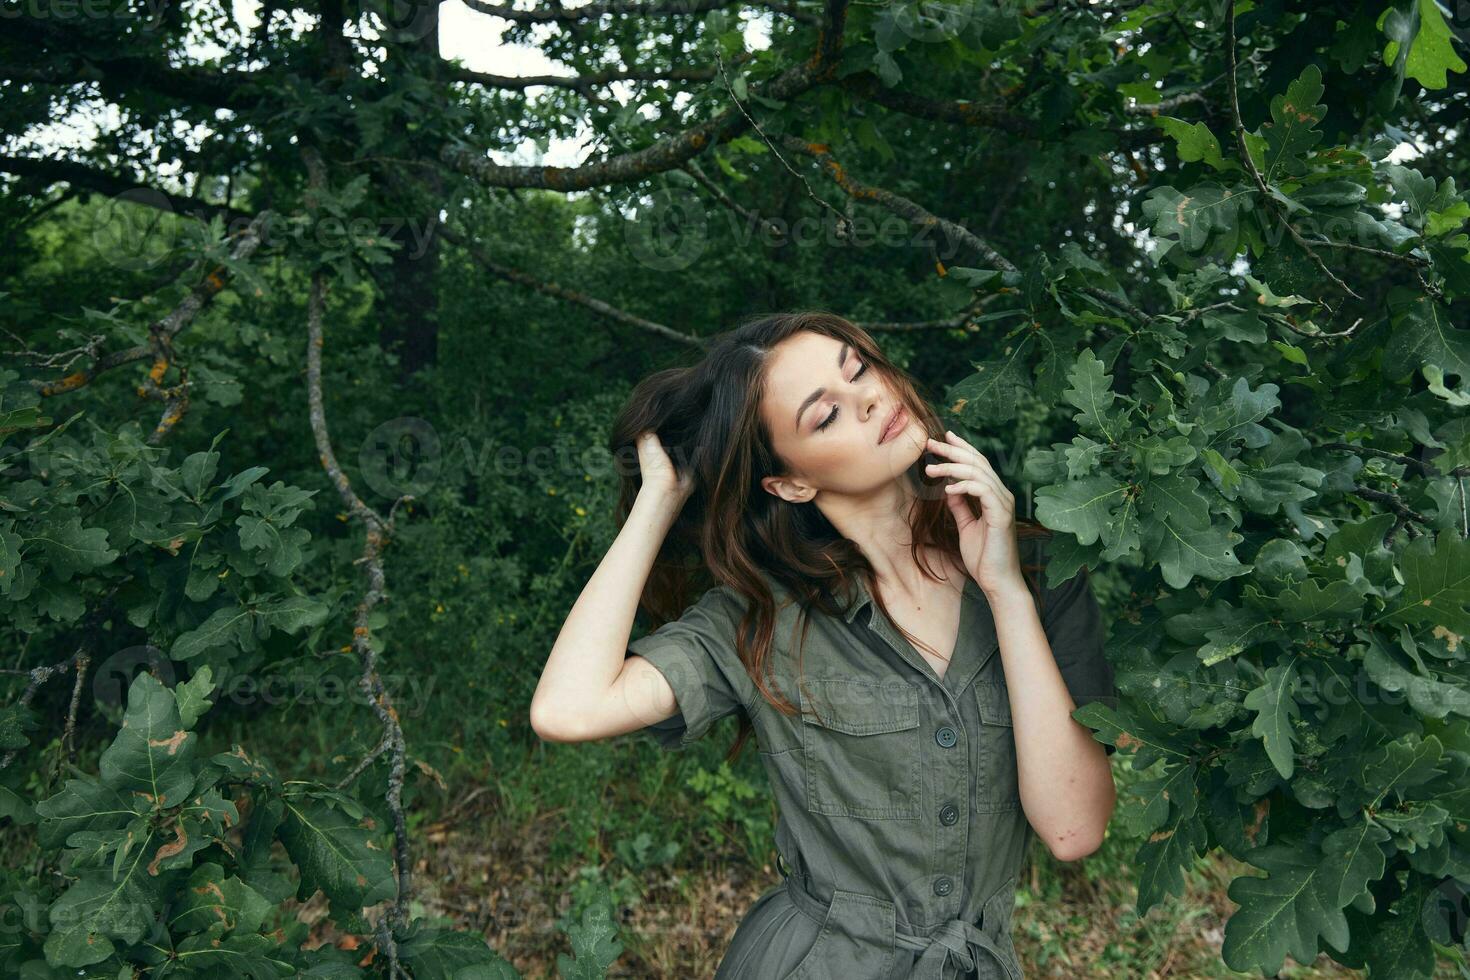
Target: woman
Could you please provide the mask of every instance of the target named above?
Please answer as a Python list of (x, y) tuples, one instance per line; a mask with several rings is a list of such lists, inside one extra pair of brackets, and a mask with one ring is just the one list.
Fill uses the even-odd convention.
[[(621, 531), (570, 612), (549, 657), (531, 706), (532, 726), (543, 739), (568, 743), (646, 730), (667, 749), (686, 747), (727, 714), (741, 717), (732, 757), (753, 731), (778, 804), (777, 850), (784, 881), (761, 896), (742, 920), (716, 974), (717, 980), (1021, 978), (1009, 931), (1016, 877), (1034, 832), (1060, 860), (1078, 860), (1098, 847), (1116, 799), (1107, 752), (1069, 713), (1090, 700), (1116, 703), (1112, 674), (1102, 654), (1103, 626), (1084, 567), (1058, 587), (1044, 586), (1045, 529), (1014, 519), (1014, 498), (982, 454), (940, 425), (905, 374), (886, 361), (871, 337), (838, 315), (809, 311), (760, 317), (718, 338), (699, 365), (656, 373), (640, 385), (613, 430), (615, 453), (636, 446), (639, 472), (623, 482)], [(628, 644), (640, 600), (665, 624)], [(703, 568), (716, 582), (685, 610), (689, 578)], [(1019, 534), (1037, 560), (1023, 576)]]

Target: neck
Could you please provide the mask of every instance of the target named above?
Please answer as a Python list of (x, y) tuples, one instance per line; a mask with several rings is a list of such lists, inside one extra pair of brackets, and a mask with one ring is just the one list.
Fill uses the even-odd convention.
[[(911, 601), (929, 587), (932, 581), (919, 566), (913, 554), (910, 518), (915, 496), (906, 479), (899, 477), (876, 493), (864, 498), (836, 497), (829, 492), (818, 498), (817, 507), (838, 532), (857, 546), (872, 565), (878, 586), (882, 588), (884, 596)], [(924, 551), (931, 567), (939, 574), (949, 574), (951, 583), (955, 588), (963, 588), (962, 571), (937, 548), (929, 547)]]

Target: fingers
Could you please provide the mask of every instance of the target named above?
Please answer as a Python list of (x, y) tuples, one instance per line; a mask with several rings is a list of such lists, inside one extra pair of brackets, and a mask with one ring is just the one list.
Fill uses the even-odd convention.
[(973, 524), (978, 523), (980, 519), (973, 514), (970, 507), (964, 502), (965, 494), (947, 493), (945, 497), (945, 502), (956, 522), (957, 530), (962, 534), (966, 533), (969, 527)]
[(1011, 504), (1000, 496), (991, 486), (978, 480), (966, 480), (946, 485), (945, 493), (954, 496), (968, 494), (977, 497), (982, 504), (982, 516), (987, 519), (987, 523), (998, 526), (1012, 520)]
[(948, 441), (936, 439), (931, 437), (928, 441), (928, 446), (938, 454), (957, 460), (968, 460), (978, 465), (982, 465), (994, 473), (993, 468), (986, 457), (972, 446), (960, 439), (951, 432), (945, 433), (949, 439), (958, 441)]
[(938, 454), (947, 455), (955, 461), (946, 463), (926, 464), (926, 473), (933, 475), (948, 475), (966, 479), (981, 480), (989, 484), (1000, 497), (1014, 505), (1014, 498), (1009, 489), (986, 457), (967, 444), (959, 445), (930, 438), (929, 444)]
[(926, 472), (936, 476), (953, 476), (963, 478), (978, 478), (991, 476), (978, 464), (967, 462), (952, 462), (950, 463), (930, 463), (925, 466)]
[(969, 450), (979, 455), (979, 451), (967, 441), (951, 430), (946, 430), (946, 437), (957, 445)]
[(925, 463), (925, 472), (932, 476), (955, 476), (962, 479), (983, 480), (1001, 497), (1014, 501), (1004, 481), (984, 455), (971, 450), (965, 450), (938, 442), (953, 453), (962, 454), (967, 458), (949, 463)]
[(959, 477), (955, 483), (947, 484), (944, 489), (947, 497), (958, 497), (966, 493), (980, 500), (982, 515), (988, 525), (999, 526), (1014, 520), (1014, 497), (982, 455), (970, 447), (963, 447), (930, 439), (931, 445), (942, 447), (952, 455), (966, 457), (963, 461), (926, 464), (928, 474)]
[(962, 480), (976, 481), (986, 485), (999, 496), (1005, 497), (1007, 492), (998, 477), (976, 464), (967, 463), (948, 463), (926, 464), (926, 472), (932, 476), (950, 476)]

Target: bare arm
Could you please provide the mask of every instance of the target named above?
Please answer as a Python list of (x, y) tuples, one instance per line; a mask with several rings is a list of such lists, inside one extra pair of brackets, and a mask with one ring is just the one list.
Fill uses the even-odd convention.
[[(927, 471), (959, 479), (945, 490), (961, 489), (979, 500), (982, 515), (976, 517), (960, 496), (948, 493), (946, 501), (957, 526), (964, 565), (984, 592), (993, 616), (1013, 722), (1020, 800), (1028, 822), (1058, 860), (1071, 862), (1094, 852), (1101, 845), (1117, 798), (1108, 754), (1087, 727), (1070, 716), (1077, 706), (1035, 602), (1022, 575), (1015, 522), (1015, 498), (983, 454), (953, 432), (945, 433), (951, 441), (929, 438), (928, 446), (954, 462), (928, 465)], [(1099, 627), (1094, 602), (1090, 611), (1085, 602), (1073, 608)]]
[(1099, 849), (1116, 802), (1116, 789), (1105, 749), (1085, 726), (1069, 716), (1077, 706), (1058, 667), (1032, 596), (1023, 584), (1004, 592), (986, 594), (994, 615), (1013, 716), (1021, 800), (1026, 817), (1051, 852), (1059, 861), (1074, 861)]
[(660, 547), (687, 497), (688, 485), (674, 483), (671, 470), (661, 470), (668, 459), (653, 436), (652, 449), (640, 442), (640, 463), (645, 478), (627, 520), (567, 616), (544, 668), (530, 706), (531, 725), (539, 737), (552, 742), (579, 742), (625, 734), (670, 717), (679, 710), (674, 693), (664, 676), (643, 658), (626, 654), (638, 601)]

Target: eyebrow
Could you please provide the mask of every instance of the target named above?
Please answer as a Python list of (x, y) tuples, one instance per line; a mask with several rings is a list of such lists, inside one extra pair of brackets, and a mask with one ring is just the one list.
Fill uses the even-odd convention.
[[(807, 408), (822, 397), (826, 392), (825, 386), (818, 388), (803, 401), (797, 411), (795, 428), (799, 430), (802, 415)], [(845, 363), (850, 346), (843, 342), (840, 349), (837, 364), (840, 370)]]

